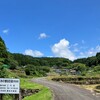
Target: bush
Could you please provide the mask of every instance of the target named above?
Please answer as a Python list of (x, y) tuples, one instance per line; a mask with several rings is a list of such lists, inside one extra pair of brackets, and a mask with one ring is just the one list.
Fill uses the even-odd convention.
[(6, 69), (2, 66), (0, 66), (0, 78), (7, 78), (8, 76)]
[(26, 75), (30, 75), (30, 71), (27, 67), (25, 70)]
[(25, 71), (26, 75), (30, 75), (39, 76), (46, 76), (46, 72), (47, 74), (50, 70), (50, 68), (41, 66), (36, 66), (28, 64), (25, 68)]
[(4, 65), (2, 64), (4, 63), (0, 62), (0, 66)]
[(97, 87), (95, 88), (100, 90), (100, 85), (96, 86)]

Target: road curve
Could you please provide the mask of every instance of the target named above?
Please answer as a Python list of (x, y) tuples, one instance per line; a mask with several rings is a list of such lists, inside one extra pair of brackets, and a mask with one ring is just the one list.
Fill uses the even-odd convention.
[(83, 89), (73, 85), (61, 83), (50, 81), (49, 81), (44, 78), (38, 78), (36, 79), (32, 79), (32, 81), (43, 85), (49, 87), (53, 92), (54, 96), (54, 100), (100, 100), (100, 97), (99, 96), (95, 96), (91, 93), (90, 92), (90, 91)]

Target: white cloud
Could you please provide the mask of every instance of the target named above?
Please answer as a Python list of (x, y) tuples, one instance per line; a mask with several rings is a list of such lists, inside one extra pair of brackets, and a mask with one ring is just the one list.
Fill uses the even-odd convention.
[(96, 55), (97, 52), (100, 52), (100, 46), (99, 45), (94, 48), (92, 48), (87, 52), (88, 56), (92, 56)]
[(69, 47), (73, 49), (71, 50), (74, 52), (79, 52), (79, 48), (78, 45), (80, 44), (76, 43), (70, 46), (72, 47)]
[(72, 60), (76, 59), (75, 55), (73, 53), (69, 48), (69, 41), (65, 39), (61, 39), (63, 40), (60, 40), (60, 42), (53, 45), (52, 47), (52, 51), (56, 57), (64, 57), (69, 59)]
[(84, 52), (80, 52), (80, 54), (78, 58), (88, 57), (95, 56), (97, 52), (100, 52), (100, 45), (99, 45), (94, 48), (89, 49), (89, 50)]
[(78, 43), (76, 43), (71, 46), (75, 47), (78, 46)]
[(48, 37), (46, 33), (42, 33), (39, 35), (39, 39), (44, 39)]
[(39, 51), (35, 50), (34, 51), (30, 49), (26, 49), (28, 50), (25, 50), (24, 54), (27, 55), (29, 55), (35, 57), (42, 57), (44, 54)]
[(79, 52), (80, 50), (78, 48), (74, 48), (73, 52), (74, 51), (75, 52)]
[(10, 29), (5, 29), (2, 31), (4, 34), (8, 34), (9, 30)]

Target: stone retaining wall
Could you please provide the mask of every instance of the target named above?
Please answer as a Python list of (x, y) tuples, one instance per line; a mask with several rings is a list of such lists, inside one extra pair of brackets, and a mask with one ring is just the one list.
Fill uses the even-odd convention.
[(21, 97), (22, 99), (27, 96), (29, 96), (33, 94), (37, 93), (41, 90), (37, 89), (22, 89), (20, 90), (21, 94)]

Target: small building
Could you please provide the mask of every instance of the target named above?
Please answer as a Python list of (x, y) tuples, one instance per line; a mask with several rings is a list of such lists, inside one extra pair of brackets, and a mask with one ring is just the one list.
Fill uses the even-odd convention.
[(77, 71), (73, 69), (71, 69), (70, 72), (72, 75), (76, 75), (77, 73)]

